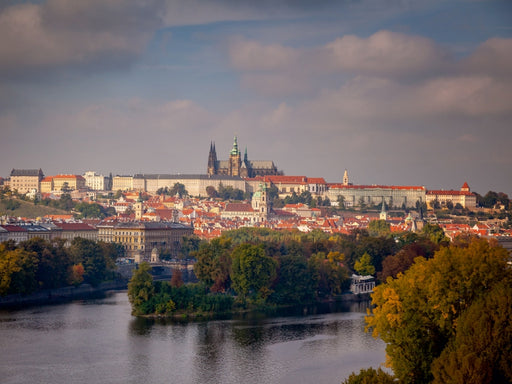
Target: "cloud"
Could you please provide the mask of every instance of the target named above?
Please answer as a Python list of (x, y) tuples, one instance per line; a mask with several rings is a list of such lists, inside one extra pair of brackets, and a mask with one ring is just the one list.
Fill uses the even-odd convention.
[(463, 60), (461, 65), (465, 71), (482, 73), (499, 76), (504, 76), (508, 77), (512, 76), (512, 39), (496, 38), (492, 38), (481, 44), (467, 59)]
[(232, 66), (236, 69), (242, 71), (259, 71), (286, 70), (295, 65), (300, 53), (295, 49), (277, 44), (264, 45), (258, 42), (238, 39), (229, 45), (229, 56)]
[(327, 65), (335, 69), (361, 74), (400, 77), (437, 72), (445, 67), (447, 63), (447, 53), (431, 40), (420, 36), (413, 36), (382, 30), (365, 39), (352, 35), (345, 35), (328, 44), (324, 48), (326, 52), (328, 61)]
[(50, 0), (40, 4), (20, 4), (5, 8), (0, 13), (0, 74), (9, 75), (23, 74), (27, 71), (38, 71), (71, 66), (86, 67), (92, 65), (123, 65), (138, 56), (161, 23), (157, 10), (163, 6), (160, 1), (135, 2), (118, 0), (90, 0), (86, 1)]

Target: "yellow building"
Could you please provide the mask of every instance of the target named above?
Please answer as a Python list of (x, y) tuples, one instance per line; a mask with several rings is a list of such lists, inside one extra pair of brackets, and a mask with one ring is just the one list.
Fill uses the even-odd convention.
[(66, 185), (68, 190), (79, 190), (85, 188), (85, 179), (80, 175), (58, 175), (54, 176), (49, 176), (44, 178), (41, 182), (41, 193), (49, 193), (53, 191), (61, 191)]
[(426, 201), (429, 208), (432, 209), (438, 204), (440, 207), (444, 207), (450, 202), (454, 206), (458, 204), (464, 208), (471, 209), (476, 208), (476, 195), (470, 191), (469, 185), (465, 182), (460, 190), (429, 190), (426, 195)]
[(133, 176), (120, 176), (118, 175), (112, 178), (112, 191), (119, 191), (117, 190), (126, 191), (130, 191), (134, 189), (134, 180)]
[(172, 257), (178, 257), (179, 251), (181, 247), (183, 237), (193, 235), (193, 228), (189, 226), (178, 223), (154, 222), (130, 222), (122, 223), (102, 224), (98, 226), (98, 240), (121, 244), (126, 248), (127, 257), (132, 258), (149, 261), (151, 258), (151, 253), (155, 248), (160, 253), (170, 253)]
[(40, 183), (44, 176), (41, 169), (12, 169), (9, 182), (9, 186), (12, 191), (17, 191), (22, 194), (30, 192), (33, 190), (40, 191)]

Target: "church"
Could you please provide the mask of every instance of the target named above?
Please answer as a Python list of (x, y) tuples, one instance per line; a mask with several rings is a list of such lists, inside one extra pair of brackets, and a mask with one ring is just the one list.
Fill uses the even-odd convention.
[(247, 149), (245, 151), (243, 159), (238, 148), (237, 138), (235, 135), (232, 149), (231, 149), (228, 160), (217, 160), (217, 156), (215, 147), (215, 143), (211, 142), (208, 160), (207, 172), (208, 176), (217, 175), (225, 175), (246, 178), (252, 178), (257, 176), (278, 175), (283, 174), (277, 168), (273, 161), (269, 160), (248, 160)]

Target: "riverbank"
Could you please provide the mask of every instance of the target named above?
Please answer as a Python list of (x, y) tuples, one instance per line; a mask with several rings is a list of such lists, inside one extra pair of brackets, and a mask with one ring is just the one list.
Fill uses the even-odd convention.
[(307, 304), (293, 305), (272, 305), (268, 304), (252, 306), (248, 308), (240, 308), (227, 311), (203, 311), (199, 310), (195, 311), (180, 310), (165, 314), (154, 313), (136, 316), (136, 317), (161, 321), (180, 322), (188, 322), (233, 319), (245, 319), (265, 317), (272, 317), (292, 314), (299, 316), (322, 314), (343, 311), (352, 305), (362, 304), (370, 306), (371, 300), (371, 293), (355, 294), (349, 292), (330, 298), (321, 300)]
[(95, 287), (89, 284), (82, 284), (79, 286), (70, 286), (57, 289), (42, 290), (29, 295), (23, 295), (17, 294), (0, 297), (0, 309), (17, 309), (32, 306), (46, 305), (70, 302), (73, 300), (79, 300), (100, 297), (107, 291), (127, 289), (128, 279), (119, 279), (114, 281), (104, 282)]

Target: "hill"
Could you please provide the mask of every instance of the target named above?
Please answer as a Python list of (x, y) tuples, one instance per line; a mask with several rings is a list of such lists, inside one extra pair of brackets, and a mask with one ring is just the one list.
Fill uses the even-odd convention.
[[(9, 200), (0, 200), (0, 216), (6, 215), (16, 217), (20, 217), (33, 218), (42, 217), (46, 215), (50, 215), (69, 214), (70, 212), (63, 210), (47, 206), (41, 205), (36, 205), (32, 202), (29, 202), (21, 200)], [(13, 210), (8, 208), (9, 204), (9, 201), (19, 203), (19, 206)]]

